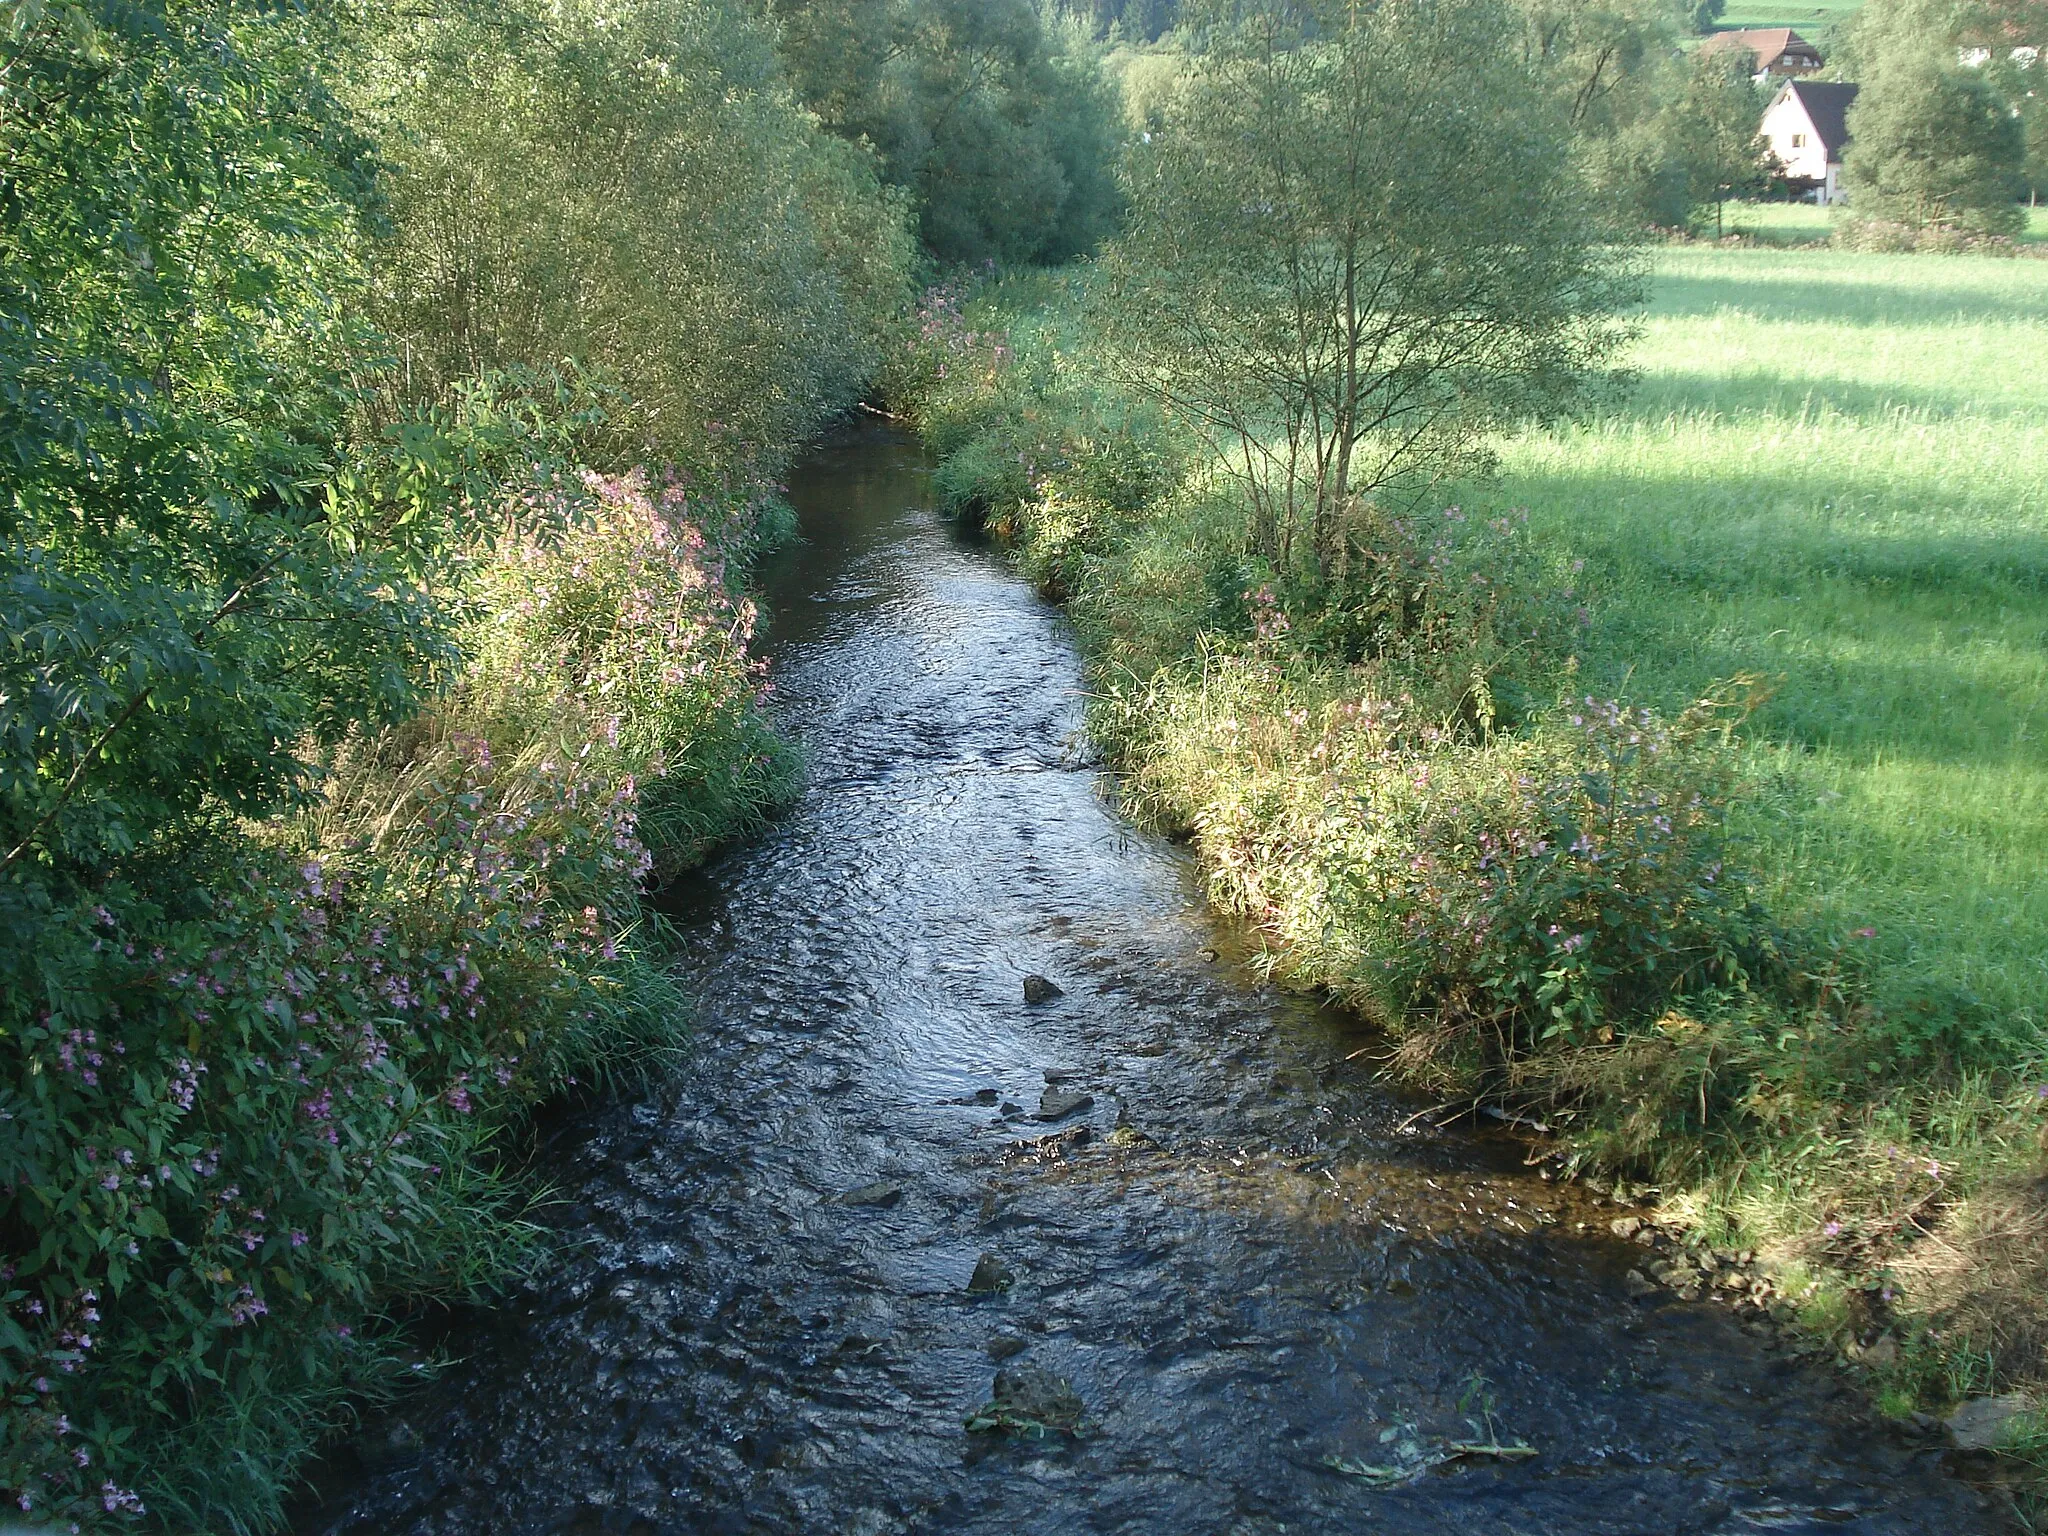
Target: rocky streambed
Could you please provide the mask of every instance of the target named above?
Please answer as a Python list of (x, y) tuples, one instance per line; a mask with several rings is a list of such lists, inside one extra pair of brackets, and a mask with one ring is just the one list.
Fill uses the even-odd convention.
[(563, 1261), (494, 1313), (459, 1323), (448, 1343), (460, 1362), (337, 1454), (298, 1529), (311, 1533), (1218, 1533), (1964, 1533), (2005, 1528), (1987, 1496), (1943, 1474), (1938, 1441), (1878, 1422), (1839, 1376), (1782, 1348), (1737, 1256), (1678, 1256), (1630, 1205), (1541, 1178), (1515, 1136), (1436, 1129), (1346, 1060), (1363, 1042), (1345, 1021), (1261, 984), (1206, 914), (1182, 854), (1132, 830), (1108, 807), (1080, 736), (1079, 666), (1058, 617), (990, 553), (959, 540), (930, 510), (925, 466), (913, 445), (877, 431), (826, 448), (793, 486), (807, 537), (769, 572), (778, 709), (812, 760), (806, 798), (774, 831), (673, 894), (685, 977), (704, 1002), (694, 1063), (661, 1089), (565, 1126), (550, 1154)]

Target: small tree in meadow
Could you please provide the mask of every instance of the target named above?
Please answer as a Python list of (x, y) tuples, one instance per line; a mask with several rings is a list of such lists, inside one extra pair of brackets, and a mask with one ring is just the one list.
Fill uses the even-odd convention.
[(1691, 211), (1712, 208), (1716, 237), (1722, 233), (1723, 204), (1729, 199), (1762, 192), (1777, 164), (1759, 130), (1764, 103), (1750, 77), (1748, 54), (1729, 51), (1694, 56), (1684, 91), (1670, 112), (1670, 139), (1677, 163), (1683, 167), (1686, 192)]
[(1481, 432), (1508, 419), (1553, 414), (1594, 374), (1622, 332), (1612, 315), (1632, 288), (1575, 174), (1561, 116), (1514, 52), (1517, 22), (1496, 0), (1428, 0), (1401, 7), (1348, 5), (1339, 0), (1249, 0), (1205, 16), (1204, 45), (1149, 143), (1136, 148), (1127, 167), (1130, 229), (1110, 250), (1104, 318), (1125, 374), (1203, 437), (1240, 482), (1249, 504), (1251, 546), (1292, 578), (1324, 585), (1342, 568), (1344, 516), (1357, 497), (1413, 491), (1473, 461)]
[(1985, 234), (2016, 235), (2024, 225), (2024, 214), (2015, 200), (2026, 152), (2023, 125), (1987, 79), (1922, 47), (1902, 43), (1877, 55), (1846, 120), (1851, 139), (1843, 157), (1850, 205), (1858, 217), (1922, 228), (1945, 228)]

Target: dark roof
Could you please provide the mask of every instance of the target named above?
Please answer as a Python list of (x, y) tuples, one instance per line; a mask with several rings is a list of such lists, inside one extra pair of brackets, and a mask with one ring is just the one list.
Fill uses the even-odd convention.
[(1854, 83), (1794, 80), (1785, 87), (1798, 98), (1830, 159), (1836, 159), (1847, 142), (1846, 113), (1860, 88)]

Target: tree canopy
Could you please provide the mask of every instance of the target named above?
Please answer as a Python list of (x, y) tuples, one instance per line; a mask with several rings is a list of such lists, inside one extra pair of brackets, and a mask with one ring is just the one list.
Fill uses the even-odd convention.
[(874, 147), (887, 180), (916, 194), (922, 242), (940, 262), (1063, 260), (1091, 249), (1108, 231), (1117, 210), (1112, 168), (1120, 130), (1119, 106), (1083, 36), (1070, 38), (1044, 22), (1032, 0), (773, 0), (786, 58), (799, 91), (832, 132)]
[(1843, 161), (1851, 205), (1858, 216), (1909, 225), (2009, 235), (2023, 227), (2024, 213), (2016, 201), (2027, 150), (2023, 125), (1988, 79), (1919, 43), (1879, 51), (1864, 75), (1848, 116), (1849, 141)]
[(1573, 163), (1564, 116), (1515, 55), (1516, 16), (1493, 0), (1450, 0), (1370, 10), (1322, 0), (1255, 0), (1210, 13), (1204, 44), (1157, 132), (1129, 158), (1130, 228), (1110, 249), (1111, 297), (1104, 312), (1129, 378), (1207, 439), (1233, 468), (1250, 503), (1252, 545), (1286, 572), (1326, 581), (1341, 565), (1345, 517), (1354, 499), (1416, 487), (1471, 461), (1483, 429), (1509, 418), (1556, 412), (1595, 374), (1621, 332), (1610, 316), (1632, 287)]

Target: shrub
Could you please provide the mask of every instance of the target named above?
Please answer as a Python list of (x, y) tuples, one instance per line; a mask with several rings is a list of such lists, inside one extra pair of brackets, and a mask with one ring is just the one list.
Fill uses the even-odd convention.
[(692, 863), (711, 847), (750, 828), (792, 789), (795, 761), (759, 708), (760, 664), (747, 654), (756, 610), (731, 584), (768, 544), (788, 533), (790, 513), (767, 480), (753, 470), (715, 472), (671, 467), (659, 475), (640, 468), (616, 477), (585, 473), (573, 499), (574, 511), (529, 516), (505, 530), (480, 562), (472, 599), (487, 617), (476, 625), (475, 662), (448, 714), (512, 749), (595, 752), (619, 781), (639, 786), (639, 826), (661, 876)]
[(49, 1518), (141, 1508), (192, 1526), (265, 1524), (276, 1515), (275, 1469), (306, 1450), (346, 1392), (390, 1378), (374, 1320), (394, 1298), (473, 1298), (519, 1260), (516, 1194), (489, 1176), (491, 1132), (604, 1057), (623, 1058), (667, 1028), (627, 983), (618, 935), (634, 921), (636, 879), (644, 869), (629, 790), (592, 780), (574, 761), (498, 766), (477, 742), (457, 773), (416, 793), (402, 835), (324, 857), (229, 843), (203, 881), (169, 902), (128, 881), (46, 917), (33, 977), (9, 977), (14, 1042), (0, 1149), (7, 1279), (0, 1345), (6, 1424), (0, 1479), (25, 1511)]
[(1849, 143), (1844, 152), (1844, 171), (1853, 205), (1861, 214), (1920, 230), (1931, 227), (1978, 235), (2011, 236), (2023, 230), (2026, 216), (2016, 201), (2026, 151), (2022, 124), (1988, 79), (1943, 57), (1939, 46), (1918, 35), (1893, 38), (1874, 48), (1860, 90), (1848, 113)]
[(630, 1074), (673, 1039), (685, 1007), (626, 939), (643, 921), (638, 892), (656, 857), (642, 841), (641, 806), (651, 804), (670, 868), (750, 824), (787, 784), (791, 763), (757, 707), (758, 674), (745, 649), (753, 611), (731, 586), (785, 514), (766, 482), (638, 471), (536, 490), (478, 551), (465, 595), (472, 667), (449, 696), (400, 728), (354, 734), (327, 762), (324, 802), (315, 816), (248, 827), (220, 821), (186, 842), (166, 841), (96, 895), (13, 914), (36, 931), (35, 958), (4, 977), (17, 1050), (0, 1091), (0, 1231), (9, 1260), (0, 1322), (1, 1482), (36, 1515), (104, 1518), (137, 1512), (252, 1529), (276, 1517), (276, 1470), (304, 1454), (349, 1395), (388, 1386), (401, 1369), (380, 1319), (391, 1307), (480, 1296), (533, 1252), (516, 1183), (496, 1174), (495, 1141), (537, 1101), (593, 1076)]
[(1328, 751), (1349, 794), (1333, 808), (1324, 833), (1332, 915), (1348, 937), (1346, 961), (1332, 970), (1331, 984), (1369, 999), (1380, 1016), (1403, 1020), (1417, 1012), (1465, 1025), (1498, 1056), (1600, 1041), (1652, 1022), (1673, 999), (1717, 988), (1741, 987), (1772, 958), (1773, 933), (1731, 863), (1725, 822), (1736, 773), (1724, 740), (1730, 705), (1723, 697), (1704, 700), (1673, 721), (1588, 696), (1520, 738), (1483, 747), (1448, 740), (1423, 751), (1388, 750), (1401, 727), (1398, 710), (1359, 711), (1360, 728)]

